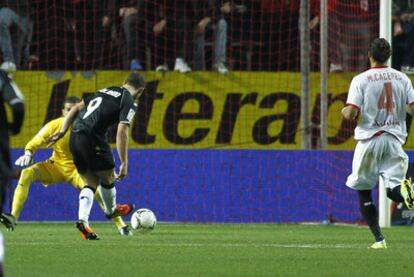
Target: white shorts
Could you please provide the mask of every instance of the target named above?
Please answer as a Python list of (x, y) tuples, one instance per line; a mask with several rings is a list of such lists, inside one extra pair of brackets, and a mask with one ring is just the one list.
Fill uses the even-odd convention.
[(405, 179), (408, 167), (408, 156), (404, 151), (400, 142), (391, 134), (384, 133), (384, 134), (372, 138), (368, 140), (358, 141), (354, 154), (352, 168), (352, 174), (348, 176), (346, 184), (349, 187), (356, 190), (368, 190), (373, 189), (381, 178), (386, 188), (393, 188), (401, 184), (402, 180)]

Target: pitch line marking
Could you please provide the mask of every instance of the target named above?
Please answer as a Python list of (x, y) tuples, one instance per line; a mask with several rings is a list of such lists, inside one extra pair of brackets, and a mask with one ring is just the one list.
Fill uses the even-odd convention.
[[(247, 248), (251, 247), (258, 248), (281, 248), (304, 249), (346, 249), (365, 248), (361, 245), (341, 244), (331, 244), (333, 245), (325, 244), (286, 244), (260, 243), (256, 244), (230, 243), (146, 243), (138, 242), (141, 248), (146, 246), (151, 247), (213, 247), (238, 248)], [(54, 245), (71, 246), (71, 243), (67, 242), (13, 242), (9, 240), (6, 245), (14, 246), (33, 246), (50, 245)], [(106, 242), (102, 241), (104, 246), (119, 246), (119, 243)]]

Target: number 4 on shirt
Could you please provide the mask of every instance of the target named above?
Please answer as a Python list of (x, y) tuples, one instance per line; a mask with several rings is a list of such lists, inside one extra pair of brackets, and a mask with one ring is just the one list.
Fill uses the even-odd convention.
[(378, 109), (386, 109), (388, 113), (392, 112), (395, 106), (394, 102), (393, 101), (393, 96), (392, 83), (388, 82), (389, 83), (384, 83), (384, 87), (383, 88), (380, 96), (378, 100)]

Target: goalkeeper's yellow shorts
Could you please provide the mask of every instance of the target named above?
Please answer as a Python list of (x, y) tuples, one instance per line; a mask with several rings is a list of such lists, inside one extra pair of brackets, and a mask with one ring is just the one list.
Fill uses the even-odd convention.
[(74, 165), (62, 165), (51, 160), (40, 162), (32, 165), (30, 168), (33, 169), (36, 175), (35, 180), (41, 182), (45, 186), (62, 183), (68, 183), (78, 189), (82, 189), (85, 185)]

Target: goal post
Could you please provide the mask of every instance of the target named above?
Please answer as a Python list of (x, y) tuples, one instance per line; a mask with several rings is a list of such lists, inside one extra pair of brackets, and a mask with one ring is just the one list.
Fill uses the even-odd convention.
[[(380, 0), (380, 37), (387, 39), (391, 45), (392, 39), (392, 0)], [(391, 227), (391, 213), (390, 209), (391, 205), (391, 201), (387, 198), (386, 191), (384, 184), (380, 180), (379, 185), (379, 223), (380, 227)], [(388, 63), (390, 66), (390, 59)]]

